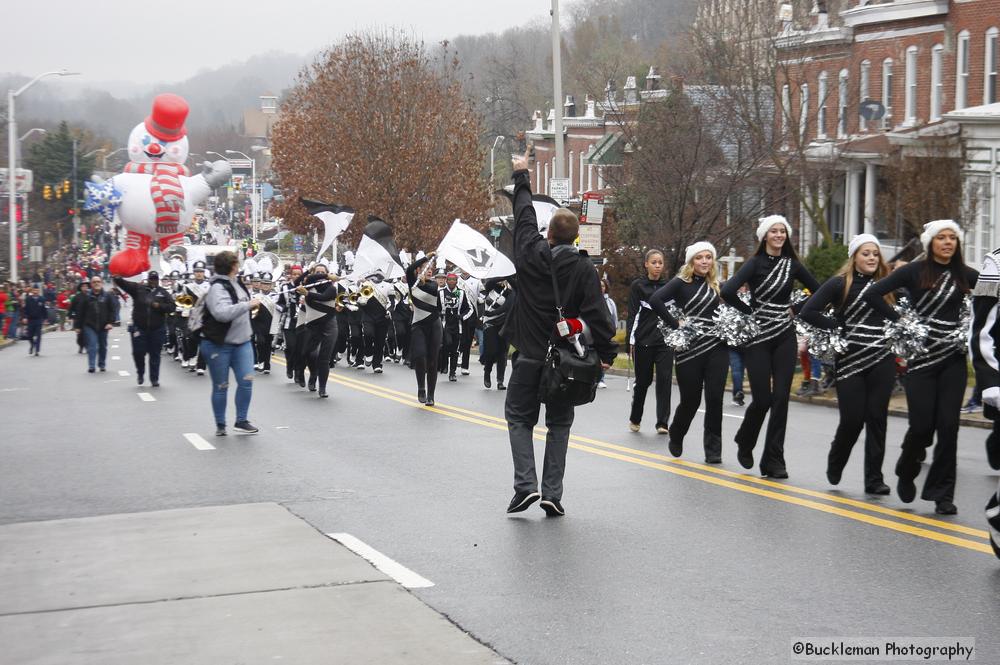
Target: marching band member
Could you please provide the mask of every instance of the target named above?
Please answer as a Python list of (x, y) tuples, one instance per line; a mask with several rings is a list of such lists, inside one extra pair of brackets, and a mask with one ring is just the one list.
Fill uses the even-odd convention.
[[(760, 219), (756, 233), (759, 244), (757, 251), (721, 289), (721, 296), (726, 303), (746, 314), (753, 314), (761, 326), (761, 333), (748, 343), (743, 356), (749, 376), (753, 398), (736, 436), (739, 463), (745, 468), (753, 468), (753, 452), (765, 417), (770, 413), (760, 465), (761, 475), (782, 479), (788, 477), (784, 456), (784, 445), (789, 397), (797, 357), (797, 342), (793, 320), (790, 314), (794, 281), (799, 281), (813, 293), (820, 285), (800, 262), (790, 241), (791, 227), (783, 216), (774, 215)], [(739, 297), (739, 289), (748, 284), (751, 304), (744, 303)]]
[(305, 306), (303, 340), (300, 340), (300, 346), (305, 352), (305, 364), (309, 371), (308, 389), (316, 392), (318, 383), (318, 397), (323, 398), (329, 397), (326, 390), (332, 357), (338, 334), (335, 299), (341, 291), (336, 282), (338, 277), (329, 275), (328, 268), (324, 263), (319, 263), (296, 290), (303, 300)]
[(473, 310), (466, 298), (465, 291), (458, 287), (458, 276), (454, 273), (448, 273), (446, 277), (446, 285), (444, 290), (440, 291), (444, 323), (444, 338), (443, 347), (445, 351), (448, 364), (448, 381), (453, 382), (457, 381), (456, 374), (460, 349), (465, 331), (469, 329), (473, 315)]
[[(199, 336), (186, 331), (184, 345), (184, 359), (182, 363), (182, 367), (186, 365), (190, 372), (196, 372), (200, 376), (205, 374), (206, 366), (205, 360), (200, 351)], [(206, 264), (202, 261), (195, 261), (192, 267), (193, 280), (185, 285), (186, 290), (194, 300), (195, 304), (206, 295), (209, 288), (209, 283), (206, 279)], [(186, 308), (181, 314), (186, 318), (190, 316), (190, 309)], [(185, 332), (187, 328), (185, 323)]]
[(404, 281), (396, 281), (394, 285), (396, 303), (392, 311), (392, 334), (395, 348), (394, 355), (395, 362), (401, 362), (409, 366), (409, 332), (412, 315), (411, 306), (409, 302), (409, 288)]
[(652, 249), (646, 252), (644, 263), (646, 275), (635, 280), (629, 291), (627, 328), (628, 350), (633, 359), (635, 367), (635, 380), (628, 428), (633, 432), (639, 431), (648, 389), (654, 379), (655, 370), (656, 431), (660, 434), (667, 434), (670, 414), (671, 388), (673, 365), (673, 351), (665, 344), (663, 336), (658, 330), (656, 316), (650, 308), (649, 301), (653, 293), (664, 286), (665, 282), (663, 278), (664, 256), (660, 250)]
[(276, 297), (272, 292), (272, 274), (264, 272), (260, 274), (257, 281), (260, 289), (258, 295), (261, 305), (254, 314), (251, 321), (257, 353), (257, 363), (254, 368), (266, 374), (270, 374), (273, 336), (272, 331), (275, 325)]
[(507, 278), (499, 280), (487, 280), (482, 284), (483, 292), (481, 296), (483, 307), (483, 316), (482, 320), (484, 340), (480, 360), (484, 367), (484, 385), (487, 389), (491, 388), (491, 375), (493, 367), (496, 366), (497, 384), (497, 391), (507, 390), (504, 382), (510, 345), (500, 332), (513, 305), (514, 292)]
[[(831, 485), (837, 485), (863, 427), (866, 433), (864, 474), (865, 490), (869, 494), (888, 495), (891, 489), (884, 483), (882, 468), (884, 457), (888, 407), (896, 375), (895, 357), (883, 339), (883, 317), (865, 302), (864, 295), (876, 282), (889, 274), (878, 239), (870, 234), (860, 234), (850, 241), (849, 259), (836, 275), (825, 282), (803, 307), (800, 317), (806, 322), (818, 328), (832, 330), (842, 327), (849, 347), (835, 358), (836, 393), (840, 419), (829, 453), (826, 474)], [(883, 297), (889, 305), (893, 302), (892, 294)], [(824, 313), (831, 304), (834, 308), (832, 316)]]
[[(349, 335), (347, 346), (347, 352), (348, 366), (362, 371), (365, 366), (363, 324), (363, 317), (360, 308), (355, 304), (348, 308), (347, 314)], [(359, 297), (356, 283), (349, 286), (350, 294), (355, 300)]]
[[(729, 367), (728, 347), (719, 337), (708, 334), (701, 336), (686, 349), (676, 353), (675, 364), (680, 397), (669, 431), (669, 452), (678, 458), (683, 452), (683, 440), (698, 409), (704, 391), (705, 411), (703, 440), (706, 464), (719, 464), (722, 460), (722, 404)], [(676, 329), (681, 325), (701, 325), (710, 330), (715, 312), (720, 302), (715, 247), (707, 242), (698, 242), (686, 248), (684, 266), (676, 276), (653, 294), (648, 302), (654, 311), (671, 327)], [(673, 302), (683, 313), (685, 322), (678, 322), (666, 308), (666, 302)]]
[(930, 330), (926, 352), (909, 361), (905, 385), (908, 409), (908, 427), (895, 470), (898, 477), (897, 492), (903, 503), (911, 503), (916, 495), (915, 481), (928, 448), (937, 433), (937, 444), (921, 495), (921, 499), (936, 502), (935, 512), (944, 515), (957, 514), (957, 508), (953, 502), (956, 477), (959, 418), (967, 381), (967, 345), (956, 345), (956, 334), (961, 332), (963, 300), (977, 284), (978, 272), (966, 266), (962, 256), (959, 226), (953, 220), (939, 220), (926, 224), (920, 238), (926, 252), (926, 258), (909, 263), (873, 285), (864, 295), (864, 300), (886, 318), (896, 322), (900, 315), (884, 301), (884, 296), (901, 288), (907, 288), (914, 310)]
[(391, 321), (389, 294), (391, 287), (383, 281), (383, 276), (377, 273), (367, 278), (362, 284), (362, 289), (371, 288), (372, 296), (359, 296), (358, 303), (361, 315), (362, 332), (364, 343), (365, 365), (370, 365), (376, 374), (382, 374), (388, 332)]
[(459, 275), (459, 287), (463, 290), (466, 301), (469, 305), (472, 315), (463, 327), (462, 332), (459, 351), (461, 355), (460, 364), (462, 375), (470, 375), (470, 361), (472, 342), (476, 339), (481, 353), (483, 341), (482, 336), (482, 323), (480, 317), (479, 305), (482, 286), (481, 281), (462, 270)]
[(281, 320), (280, 324), (285, 347), (286, 371), (286, 378), (295, 379), (296, 359), (298, 355), (298, 334), (297, 321), (300, 297), (294, 288), (301, 283), (303, 269), (298, 265), (293, 265), (290, 270), (289, 288), (283, 289), (276, 302), (276, 310), (281, 313)]
[[(975, 288), (973, 300), (973, 318), (970, 336), (970, 347), (977, 383), (982, 389), (984, 415), (993, 421), (993, 429), (986, 442), (987, 460), (992, 470), (1000, 470), (1000, 375), (997, 347), (1000, 342), (1000, 319), (998, 307), (998, 297), (1000, 293), (1000, 248), (986, 256)], [(997, 525), (1000, 526), (1000, 513), (997, 514)]]
[(435, 264), (430, 260), (434, 257), (433, 253), (416, 260), (406, 269), (406, 279), (409, 287), (413, 311), (410, 335), (410, 361), (415, 373), (418, 390), (418, 402), (433, 407), (437, 375), (438, 356), (441, 345), (443, 330), (441, 319), (441, 300), (437, 281), (429, 278)]

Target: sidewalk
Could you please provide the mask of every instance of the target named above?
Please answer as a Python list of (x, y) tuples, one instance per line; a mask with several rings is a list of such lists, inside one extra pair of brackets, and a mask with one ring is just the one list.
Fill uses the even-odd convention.
[[(793, 391), (790, 397), (790, 401), (824, 406), (837, 409), (836, 389), (830, 388), (822, 395), (814, 397), (797, 397)], [(993, 422), (985, 417), (981, 411), (973, 414), (960, 413), (960, 425), (985, 429), (993, 428)], [(906, 418), (908, 414), (905, 394), (898, 394), (891, 397), (888, 411), (889, 415)], [(614, 368), (607, 370), (607, 374), (623, 377), (628, 376), (628, 371)], [(793, 384), (793, 388), (797, 387), (801, 381), (801, 374), (796, 374)], [(747, 381), (744, 391), (749, 398), (751, 392)], [(971, 389), (967, 389), (963, 405), (971, 394)], [(732, 386), (727, 383), (727, 398)], [(673, 383), (676, 384), (676, 376)]]
[(0, 525), (0, 641), (4, 663), (64, 665), (182, 665), (350, 663), (464, 665), (508, 663), (362, 559), (277, 504), (265, 503)]

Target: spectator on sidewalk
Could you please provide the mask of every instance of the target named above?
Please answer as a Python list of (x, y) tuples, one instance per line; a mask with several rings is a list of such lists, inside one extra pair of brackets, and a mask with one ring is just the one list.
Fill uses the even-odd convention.
[(103, 287), (103, 281), (98, 275), (91, 279), (89, 293), (85, 294), (80, 298), (79, 313), (75, 318), (76, 324), (76, 332), (82, 335), (87, 349), (89, 373), (95, 373), (95, 361), (101, 372), (106, 372), (107, 333), (112, 327), (114, 319), (114, 308), (111, 294), (105, 291)]
[(7, 314), (8, 326), (6, 335), (8, 339), (16, 342), (18, 339), (18, 328), (20, 323), (22, 307), (22, 293), (19, 285), (12, 285), (10, 296), (7, 305)]
[(40, 346), (43, 328), (47, 318), (47, 311), (44, 300), (37, 286), (31, 286), (25, 299), (23, 311), (26, 323), (29, 342), (29, 355), (40, 356)]
[(159, 274), (155, 271), (149, 271), (146, 284), (130, 282), (118, 277), (114, 277), (114, 284), (133, 297), (132, 323), (129, 327), (134, 362), (136, 367), (138, 384), (143, 385), (146, 369), (146, 357), (149, 356), (149, 371), (151, 386), (159, 387), (160, 353), (166, 338), (165, 317), (176, 310), (175, 300), (159, 283)]
[(65, 326), (71, 303), (72, 292), (68, 287), (59, 292), (56, 298), (56, 306), (58, 314), (59, 331), (65, 330)]
[(0, 285), (0, 337), (4, 336), (4, 329), (7, 316), (7, 306), (10, 296), (8, 292), (8, 288), (6, 284)]

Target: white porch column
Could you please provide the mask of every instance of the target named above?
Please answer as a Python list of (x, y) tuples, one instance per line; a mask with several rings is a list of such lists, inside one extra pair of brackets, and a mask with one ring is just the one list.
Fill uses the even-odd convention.
[[(827, 204), (828, 206), (827, 195), (826, 182), (820, 182), (817, 191), (817, 198), (818, 206), (827, 223), (829, 223), (829, 217), (827, 214)], [(812, 223), (813, 237), (813, 241), (818, 243), (819, 240), (817, 230), (814, 223)]]
[(549, 163), (545, 163), (543, 173), (544, 177), (543, 184), (539, 191), (547, 195), (549, 194), (548, 186), (549, 184), (550, 171), (550, 167)]
[(568, 172), (567, 174), (569, 182), (569, 197), (573, 199), (574, 193), (574, 151), (570, 151), (568, 154), (567, 164)]
[(543, 189), (541, 177), (541, 169), (542, 167), (541, 162), (536, 162), (534, 189), (535, 193), (540, 193), (544, 191)]
[(603, 190), (605, 184), (602, 170), (599, 166), (597, 170), (598, 176), (598, 189)]
[(593, 191), (594, 188), (593, 185), (594, 166), (590, 163), (587, 167), (587, 191)]
[(853, 237), (859, 233), (861, 221), (859, 212), (860, 196), (860, 179), (862, 175), (861, 171), (852, 168), (847, 171), (846, 178), (846, 209), (844, 235), (843, 244), (848, 244)]
[(800, 206), (800, 245), (799, 252), (805, 257), (811, 244), (813, 224), (812, 218), (807, 207), (806, 202), (812, 203), (813, 195), (813, 189), (806, 182), (804, 178), (799, 182), (803, 193), (803, 202)]
[(585, 160), (586, 152), (581, 151), (579, 158), (579, 190), (582, 194), (585, 190), (585, 170), (586, 172)]
[(872, 162), (866, 162), (865, 179), (864, 220), (864, 232), (870, 234), (874, 234), (875, 230), (877, 191), (877, 181), (876, 177), (877, 171), (877, 165)]

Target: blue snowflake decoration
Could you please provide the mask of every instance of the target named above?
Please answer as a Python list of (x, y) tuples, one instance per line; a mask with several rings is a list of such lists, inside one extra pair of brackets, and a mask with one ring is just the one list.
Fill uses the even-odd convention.
[(86, 198), (83, 206), (85, 210), (97, 212), (109, 222), (113, 222), (115, 213), (122, 200), (122, 193), (114, 187), (113, 178), (100, 183), (86, 182)]

